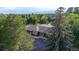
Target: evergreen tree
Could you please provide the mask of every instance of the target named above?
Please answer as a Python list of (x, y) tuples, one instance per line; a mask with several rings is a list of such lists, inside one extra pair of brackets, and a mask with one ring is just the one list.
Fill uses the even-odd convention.
[(48, 45), (49, 46), (45, 49), (50, 50), (62, 51), (65, 50), (72, 50), (72, 46), (71, 41), (73, 41), (73, 37), (72, 36), (74, 35), (71, 35), (70, 27), (68, 23), (65, 21), (64, 21), (63, 17), (64, 19), (63, 12), (64, 12), (63, 9), (65, 8), (61, 7), (56, 10), (56, 13), (57, 17), (56, 15), (57, 20), (56, 18), (54, 25), (53, 23), (54, 27), (52, 30), (52, 34), (48, 37), (48, 43), (49, 41)]
[(46, 15), (42, 15), (40, 19), (40, 22), (38, 23), (43, 24), (47, 24), (48, 22), (48, 16)]
[(74, 41), (73, 42), (75, 48), (78, 49), (79, 49), (79, 15), (77, 14), (71, 13), (67, 15), (66, 18), (71, 26), (71, 28), (72, 32), (75, 37)]
[[(7, 16), (6, 19), (3, 20), (1, 17), (0, 20), (1, 22), (0, 23), (1, 23), (0, 28), (1, 26), (0, 31), (0, 49), (3, 50), (32, 50), (32, 46), (33, 48), (31, 38), (30, 36), (29, 38), (30, 34), (29, 36), (25, 29), (25, 24), (24, 20), (21, 16), (15, 15), (10, 14), (10, 15)], [(2, 22), (1, 20), (2, 19)]]

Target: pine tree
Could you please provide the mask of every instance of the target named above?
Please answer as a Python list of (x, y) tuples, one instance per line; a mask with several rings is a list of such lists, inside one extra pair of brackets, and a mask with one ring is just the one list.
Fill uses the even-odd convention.
[[(1, 23), (3, 23), (3, 24), (1, 24), (2, 28), (0, 28), (0, 48), (1, 48), (1, 50), (32, 50), (32, 48), (33, 46), (32, 46), (31, 36), (30, 35), (28, 35), (28, 33), (26, 32), (26, 30), (25, 30), (25, 22), (24, 22), (24, 19), (21, 16), (18, 16), (18, 15), (12, 15), (12, 14), (8, 15), (6, 18), (6, 19), (2, 20), (2, 22)], [(30, 37), (29, 37), (30, 36)]]
[(68, 23), (65, 22), (63, 18), (64, 18), (63, 13), (64, 12), (63, 9), (65, 8), (61, 7), (57, 9), (56, 12), (56, 16), (57, 14), (56, 19), (53, 25), (54, 25), (54, 28), (52, 29), (52, 33), (48, 38), (48, 43), (49, 41), (48, 46), (46, 49), (49, 50), (54, 50), (58, 51), (65, 50), (72, 50), (71, 46), (72, 47), (71, 41), (73, 41), (72, 37), (73, 38), (72, 36), (74, 35), (71, 35), (70, 27)]

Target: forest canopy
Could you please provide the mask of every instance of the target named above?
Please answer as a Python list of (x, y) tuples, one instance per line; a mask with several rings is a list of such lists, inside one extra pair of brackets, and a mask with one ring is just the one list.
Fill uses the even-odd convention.
[(66, 12), (64, 12), (65, 7), (64, 9), (64, 7), (62, 7), (58, 8), (55, 12), (56, 13), (50, 14), (0, 14), (0, 50), (4, 51), (5, 50), (12, 51), (10, 50), (19, 51), (24, 51), (33, 50), (35, 48), (33, 44), (33, 39), (34, 39), (32, 35), (31, 35), (26, 31), (25, 26), (27, 26), (29, 24), (33, 25), (42, 24), (50, 24), (55, 27), (51, 29), (54, 31), (50, 33), (53, 33), (47, 37), (46, 37), (48, 42), (46, 47), (43, 49), (48, 50), (50, 50), (55, 51), (53, 50), (60, 51), (66, 51), (79, 50), (79, 7), (72, 7), (68, 8)]

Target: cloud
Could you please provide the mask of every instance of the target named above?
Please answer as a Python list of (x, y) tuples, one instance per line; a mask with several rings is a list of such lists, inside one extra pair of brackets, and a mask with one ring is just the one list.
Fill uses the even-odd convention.
[(6, 9), (13, 10), (17, 7), (3, 7), (3, 9)]
[(9, 7), (58, 7), (62, 6), (65, 7), (69, 7), (74, 6), (72, 7), (77, 6), (79, 6), (79, 1), (77, 0), (1, 0), (0, 2), (0, 6)]

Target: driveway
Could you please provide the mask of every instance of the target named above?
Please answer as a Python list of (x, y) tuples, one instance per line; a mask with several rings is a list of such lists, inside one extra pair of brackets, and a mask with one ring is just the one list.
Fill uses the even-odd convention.
[(44, 51), (46, 46), (47, 42), (45, 39), (41, 38), (35, 38), (34, 37), (33, 42), (35, 49), (34, 47), (33, 51)]

